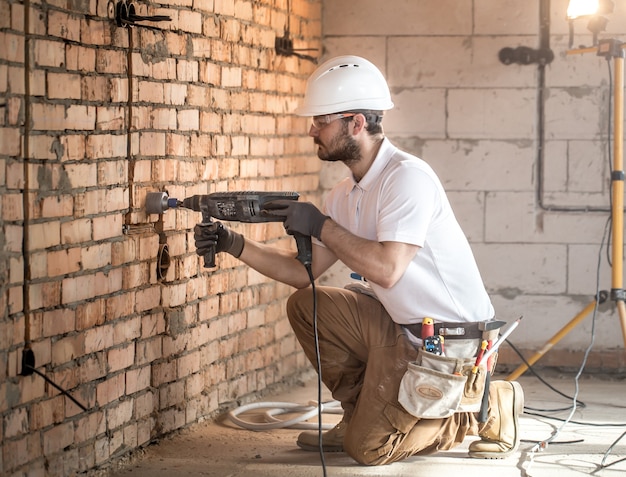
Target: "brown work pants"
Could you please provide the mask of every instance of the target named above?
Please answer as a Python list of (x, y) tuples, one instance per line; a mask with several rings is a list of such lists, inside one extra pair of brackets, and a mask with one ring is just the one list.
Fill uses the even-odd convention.
[[(462, 442), (466, 435), (478, 435), (479, 424), (474, 413), (455, 413), (451, 417), (440, 419), (419, 419), (406, 412), (398, 402), (399, 385), (409, 362), (416, 359), (417, 351), (408, 339), (403, 328), (392, 320), (379, 301), (363, 294), (339, 288), (317, 287), (317, 317), (322, 379), (336, 400), (341, 402), (348, 425), (343, 448), (357, 462), (368, 465), (380, 465), (402, 460), (412, 455), (427, 454), (449, 449)], [(313, 328), (313, 296), (311, 288), (296, 291), (288, 300), (287, 311), (292, 327), (308, 359), (316, 368), (316, 355)]]

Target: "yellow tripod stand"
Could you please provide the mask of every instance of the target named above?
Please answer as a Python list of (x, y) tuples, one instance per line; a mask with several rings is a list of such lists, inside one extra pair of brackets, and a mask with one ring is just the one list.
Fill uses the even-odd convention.
[[(624, 120), (624, 44), (615, 40), (605, 40), (600, 42), (599, 47), (570, 50), (567, 54), (592, 53), (614, 60), (614, 80), (613, 91), (614, 99), (613, 136), (614, 142), (613, 146), (614, 160), (611, 177), (612, 202), (612, 247), (611, 251), (612, 261), (612, 277), (611, 300), (615, 301), (620, 319), (623, 341), (626, 347), (626, 293), (623, 288), (623, 249), (624, 239), (623, 235), (624, 219), (624, 168), (623, 164)], [(538, 360), (585, 318), (590, 313), (594, 310), (598, 303), (606, 300), (607, 292), (600, 292), (599, 297), (595, 299), (558, 332), (537, 352), (525, 363), (521, 365), (508, 376), (506, 380), (513, 381), (523, 374), (528, 368)]]

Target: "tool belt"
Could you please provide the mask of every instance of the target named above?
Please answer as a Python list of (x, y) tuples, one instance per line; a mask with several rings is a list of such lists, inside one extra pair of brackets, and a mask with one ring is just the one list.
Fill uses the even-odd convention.
[[(438, 353), (428, 347), (426, 338), (423, 347), (419, 349), (416, 361), (410, 362), (400, 384), (398, 401), (409, 414), (422, 419), (436, 419), (448, 417), (456, 412), (479, 412), (486, 415), (489, 377), (494, 368), (488, 369), (486, 362), (476, 366), (476, 354), (482, 340), (495, 340), (504, 322), (492, 320), (481, 322), (458, 322), (434, 323), (434, 335), (442, 337), (447, 344), (445, 354), (441, 348)], [(422, 324), (400, 325), (417, 338), (422, 338)]]
[[(445, 323), (439, 322), (434, 323), (434, 334), (443, 336), (446, 339), (482, 339), (484, 331), (479, 328), (479, 322), (447, 322)], [(402, 324), (401, 326), (418, 338), (422, 335), (422, 323), (416, 323), (414, 324)]]
[(472, 358), (462, 359), (441, 356), (419, 349), (417, 361), (408, 363), (408, 368), (401, 381), (398, 397), (398, 401), (409, 414), (422, 419), (436, 419), (448, 417), (457, 412), (476, 412), (480, 411), (485, 388), (487, 371), (485, 366), (481, 365), (476, 372), (473, 372), (474, 362)]

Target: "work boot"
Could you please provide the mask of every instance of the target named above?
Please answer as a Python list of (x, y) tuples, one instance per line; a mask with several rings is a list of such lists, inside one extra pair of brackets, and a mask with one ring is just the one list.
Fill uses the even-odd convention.
[[(344, 452), (343, 443), (345, 434), (348, 424), (345, 420), (341, 420), (334, 428), (322, 433), (322, 448), (324, 452)], [(311, 451), (319, 451), (319, 431), (306, 431), (299, 434), (297, 441), (297, 445), (304, 450)]]
[(490, 384), (489, 393), (489, 417), (483, 428), (478, 431), (481, 440), (472, 442), (469, 447), (469, 456), (474, 458), (493, 459), (503, 459), (516, 451), (520, 443), (519, 426), (519, 415), (523, 412), (524, 401), (523, 390), (518, 382), (496, 381)]

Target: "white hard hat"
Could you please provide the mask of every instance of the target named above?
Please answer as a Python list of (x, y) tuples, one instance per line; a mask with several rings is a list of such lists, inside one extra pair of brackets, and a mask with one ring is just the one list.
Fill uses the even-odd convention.
[(347, 111), (364, 110), (382, 111), (392, 109), (394, 105), (391, 99), (389, 88), (384, 77), (377, 67), (367, 60), (357, 56), (346, 55), (333, 58), (325, 62), (314, 71), (307, 81), (304, 100), (302, 104), (295, 110), (295, 114), (302, 116), (316, 116)]

